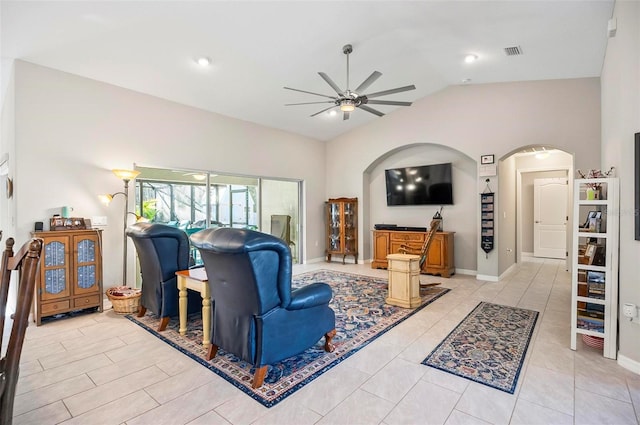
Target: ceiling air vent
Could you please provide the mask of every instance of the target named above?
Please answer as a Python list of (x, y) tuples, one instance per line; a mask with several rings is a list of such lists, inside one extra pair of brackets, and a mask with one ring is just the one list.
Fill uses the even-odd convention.
[(508, 56), (522, 55), (523, 54), (522, 50), (520, 46), (515, 46), (513, 47), (508, 47), (504, 48), (505, 54)]

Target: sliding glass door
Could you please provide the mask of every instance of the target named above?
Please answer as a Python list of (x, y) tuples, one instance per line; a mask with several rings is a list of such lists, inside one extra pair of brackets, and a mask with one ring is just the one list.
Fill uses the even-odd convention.
[(294, 263), (298, 262), (301, 257), (300, 228), (300, 204), (301, 182), (253, 177), (214, 174), (210, 172), (199, 172), (141, 167), (135, 167), (141, 173), (136, 180), (136, 213), (148, 221), (163, 223), (181, 228), (190, 234), (208, 227), (223, 227), (246, 228), (272, 234), (285, 240), (292, 251)]
[(265, 232), (272, 234), (281, 238), (287, 242), (292, 251), (294, 263), (298, 263), (300, 256), (300, 186), (300, 182), (295, 181), (275, 180), (266, 178), (261, 180), (261, 209), (262, 213), (261, 218), (261, 228)]

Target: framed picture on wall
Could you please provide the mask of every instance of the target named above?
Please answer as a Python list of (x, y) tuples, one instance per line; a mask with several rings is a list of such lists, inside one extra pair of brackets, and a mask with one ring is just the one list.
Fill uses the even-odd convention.
[(493, 164), (494, 162), (494, 155), (482, 155), (481, 158), (481, 164)]

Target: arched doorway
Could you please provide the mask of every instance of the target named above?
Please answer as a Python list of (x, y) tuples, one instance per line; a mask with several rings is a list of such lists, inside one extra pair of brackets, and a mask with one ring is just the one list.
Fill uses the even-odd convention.
[[(571, 229), (572, 211), (572, 195), (574, 168), (574, 155), (547, 145), (530, 145), (513, 150), (499, 160), (499, 175), (501, 199), (500, 210), (504, 214), (500, 218), (499, 228), (500, 240), (500, 253), (499, 268), (501, 274), (514, 264), (524, 258), (538, 256), (548, 258), (553, 256), (541, 251), (541, 254), (536, 254), (536, 233), (540, 228), (539, 217), (536, 218), (535, 183), (547, 179), (566, 179), (566, 198), (564, 206), (566, 229)], [(564, 257), (569, 268), (566, 252), (570, 251), (571, 239), (569, 232), (564, 233)]]

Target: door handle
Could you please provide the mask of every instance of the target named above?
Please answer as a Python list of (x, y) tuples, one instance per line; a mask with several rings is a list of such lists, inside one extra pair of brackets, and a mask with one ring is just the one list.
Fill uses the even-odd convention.
[(540, 223), (540, 221), (536, 220), (535, 223)]

